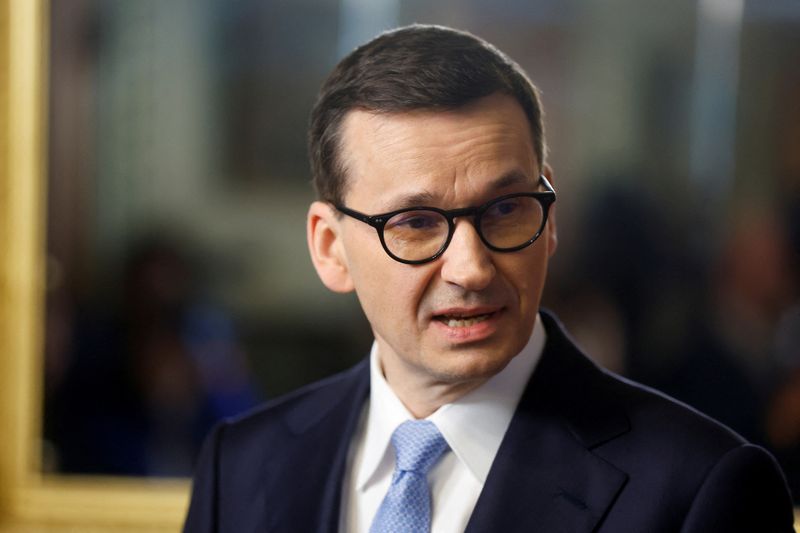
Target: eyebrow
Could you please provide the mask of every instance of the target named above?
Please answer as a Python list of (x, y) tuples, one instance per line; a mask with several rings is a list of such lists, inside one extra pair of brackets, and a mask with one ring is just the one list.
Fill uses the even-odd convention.
[[(436, 195), (426, 190), (405, 194), (386, 203), (388, 207), (381, 211), (388, 212), (412, 207), (435, 206), (437, 201)], [(529, 184), (535, 187), (537, 185), (530, 182), (530, 178), (524, 173), (518, 170), (513, 170), (501, 176), (489, 185), (487, 192), (496, 192), (511, 186), (523, 184)]]

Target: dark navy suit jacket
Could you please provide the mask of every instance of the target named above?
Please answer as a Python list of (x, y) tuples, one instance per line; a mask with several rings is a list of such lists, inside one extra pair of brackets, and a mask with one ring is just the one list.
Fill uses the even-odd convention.
[[(522, 397), (496, 457), (468, 525), (467, 532), (703, 532), (792, 532), (792, 505), (783, 475), (770, 455), (709, 418), (661, 394), (604, 371), (587, 359), (573, 344), (553, 316), (542, 314), (548, 338), (540, 361)], [(185, 532), (334, 532), (338, 531), (342, 480), (351, 438), (370, 388), (368, 359), (352, 369), (270, 403), (254, 413), (223, 424), (210, 435), (199, 460)]]

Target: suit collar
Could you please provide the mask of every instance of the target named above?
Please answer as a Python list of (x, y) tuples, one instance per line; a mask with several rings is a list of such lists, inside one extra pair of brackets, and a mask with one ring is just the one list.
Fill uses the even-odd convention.
[(301, 390), (305, 398), (300, 400), (287, 412), (285, 419), (288, 427), (293, 434), (300, 435), (319, 423), (330, 424), (329, 416), (340, 422), (343, 417), (349, 420), (354, 402), (362, 403), (369, 393), (369, 361), (365, 358), (351, 369), (321, 381)]
[(589, 450), (630, 431), (630, 422), (625, 412), (616, 401), (609, 387), (616, 387), (617, 377), (611, 377), (607, 371), (600, 368), (581, 352), (565, 331), (562, 324), (549, 312), (541, 312), (548, 334), (548, 340), (540, 367), (534, 375), (528, 389), (531, 394), (537, 395), (538, 410), (550, 410), (562, 419), (574, 436)]
[(550, 314), (542, 313), (548, 338), (542, 358), (522, 398), (490, 472), (467, 528), (468, 532), (495, 530), (523, 530), (588, 532), (594, 529), (614, 501), (627, 480), (627, 475), (591, 451), (596, 447), (629, 431), (629, 420), (614, 404), (613, 397), (603, 389), (609, 377), (584, 357), (568, 338), (558, 322)]
[[(366, 359), (348, 371), (313, 386), (315, 390), (305, 389), (302, 397), (285, 415), (285, 422), (294, 437), (290, 453), (297, 458), (292, 460), (298, 467), (294, 474), (296, 478), (284, 489), (292, 495), (270, 498), (269, 505), (265, 506), (268, 526), (266, 531), (293, 531), (338, 532), (342, 480), (344, 475), (350, 443), (357, 426), (363, 405), (369, 393), (369, 361)], [(305, 471), (313, 479), (304, 479)]]

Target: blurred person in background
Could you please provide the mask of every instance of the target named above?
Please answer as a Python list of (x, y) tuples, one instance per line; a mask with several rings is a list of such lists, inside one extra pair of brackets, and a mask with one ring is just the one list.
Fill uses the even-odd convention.
[(276, 400), (250, 414), (221, 423), (208, 438), (199, 459), (185, 531), (236, 531), (633, 531), (792, 531), (792, 506), (784, 478), (773, 457), (723, 425), (659, 393), (600, 369), (579, 351), (554, 315), (539, 309), (549, 261), (556, 249), (555, 175), (547, 164), (541, 108), (537, 91), (516, 63), (480, 38), (443, 27), (415, 25), (384, 33), (345, 57), (325, 81), (312, 114), (309, 145), (318, 198), (308, 210), (307, 230), (312, 261), (324, 285), (337, 293), (355, 292), (376, 337), (370, 356), (350, 370)]
[(779, 322), (796, 297), (797, 285), (790, 260), (790, 247), (785, 225), (770, 211), (741, 208), (729, 225), (729, 233), (709, 274), (707, 304), (684, 341), (681, 358), (677, 361), (674, 370), (659, 384), (664, 390), (732, 427), (752, 441), (766, 444), (765, 415), (769, 398), (779, 379), (782, 369), (776, 349), (776, 333)]
[(203, 437), (217, 420), (243, 411), (257, 403), (259, 397), (247, 371), (232, 321), (222, 310), (204, 301), (196, 292), (192, 264), (174, 241), (163, 237), (146, 237), (131, 247), (125, 262), (123, 279), (117, 308), (110, 314), (83, 309), (73, 317), (60, 317), (71, 323), (71, 333), (57, 346), (51, 341), (48, 357), (60, 359), (50, 372), (45, 435), (49, 442), (49, 468), (65, 472), (137, 475), (182, 476), (191, 472), (191, 461), (198, 451)]

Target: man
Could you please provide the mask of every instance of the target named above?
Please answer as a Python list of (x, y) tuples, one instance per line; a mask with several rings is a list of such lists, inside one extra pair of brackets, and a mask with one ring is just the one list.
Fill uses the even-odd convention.
[(220, 425), (209, 438), (199, 462), (186, 531), (435, 531), (645, 532), (792, 531), (792, 508), (783, 477), (771, 456), (710, 419), (670, 399), (597, 368), (570, 341), (555, 318), (538, 310), (549, 259), (556, 247), (554, 174), (546, 164), (540, 103), (535, 89), (517, 65), (484, 41), (443, 27), (411, 26), (383, 34), (342, 59), (322, 88), (311, 118), (310, 153), (318, 200), (309, 207), (307, 230), (312, 261), (325, 286), (337, 292), (355, 291), (376, 337), (370, 357), (352, 369), (272, 402), (257, 412)]

